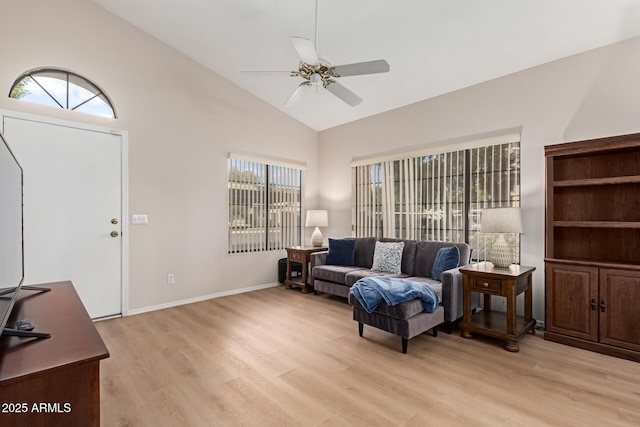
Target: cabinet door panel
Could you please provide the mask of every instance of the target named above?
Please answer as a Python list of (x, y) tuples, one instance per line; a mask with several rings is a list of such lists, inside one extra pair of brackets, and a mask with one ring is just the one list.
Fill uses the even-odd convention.
[(597, 307), (592, 309), (592, 301), (597, 302), (598, 294), (598, 268), (562, 264), (546, 263), (546, 289), (545, 293), (546, 305), (546, 315), (545, 324), (548, 331), (594, 341), (598, 341), (598, 314)]
[(640, 272), (623, 270), (600, 269), (600, 302), (604, 303), (604, 311), (600, 311), (600, 342), (633, 350), (640, 351)]

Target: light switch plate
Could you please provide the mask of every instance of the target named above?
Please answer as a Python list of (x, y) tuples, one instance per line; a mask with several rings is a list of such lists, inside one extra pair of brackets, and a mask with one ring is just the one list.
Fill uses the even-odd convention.
[(147, 214), (133, 214), (132, 217), (132, 224), (147, 224), (148, 222), (148, 218)]

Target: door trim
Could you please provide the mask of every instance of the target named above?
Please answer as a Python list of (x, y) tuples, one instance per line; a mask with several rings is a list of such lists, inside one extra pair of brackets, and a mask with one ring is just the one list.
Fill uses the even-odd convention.
[(129, 285), (129, 266), (128, 262), (129, 254), (129, 238), (128, 240), (129, 226), (128, 191), (128, 132), (123, 130), (78, 122), (63, 120), (55, 118), (19, 112), (8, 110), (0, 109), (1, 128), (4, 133), (4, 118), (10, 118), (78, 129), (116, 135), (121, 136), (121, 216), (122, 220), (121, 249), (121, 308), (122, 316), (127, 316), (129, 313)]

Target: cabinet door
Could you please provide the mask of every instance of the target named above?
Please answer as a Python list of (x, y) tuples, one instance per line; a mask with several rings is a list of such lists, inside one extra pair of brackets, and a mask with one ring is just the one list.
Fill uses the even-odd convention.
[(598, 341), (598, 269), (593, 267), (551, 263), (546, 264), (545, 312), (546, 316), (545, 323), (546, 330), (578, 338), (594, 341)]
[(640, 272), (626, 270), (600, 269), (600, 299), (597, 304), (602, 304), (600, 315), (600, 342), (633, 350), (640, 351)]

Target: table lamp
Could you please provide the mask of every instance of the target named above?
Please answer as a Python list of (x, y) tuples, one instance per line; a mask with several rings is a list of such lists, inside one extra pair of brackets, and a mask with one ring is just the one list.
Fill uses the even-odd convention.
[(308, 210), (307, 213), (305, 225), (307, 227), (315, 227), (311, 237), (311, 242), (312, 246), (317, 247), (322, 246), (323, 241), (323, 237), (319, 227), (324, 227), (328, 226), (328, 212), (325, 210)]
[(482, 213), (480, 231), (482, 233), (488, 233), (497, 234), (496, 240), (493, 244), (489, 256), (492, 263), (497, 267), (509, 267), (513, 262), (513, 253), (511, 248), (504, 236), (506, 233), (517, 234), (523, 234), (523, 231), (520, 208), (502, 208), (484, 209)]

